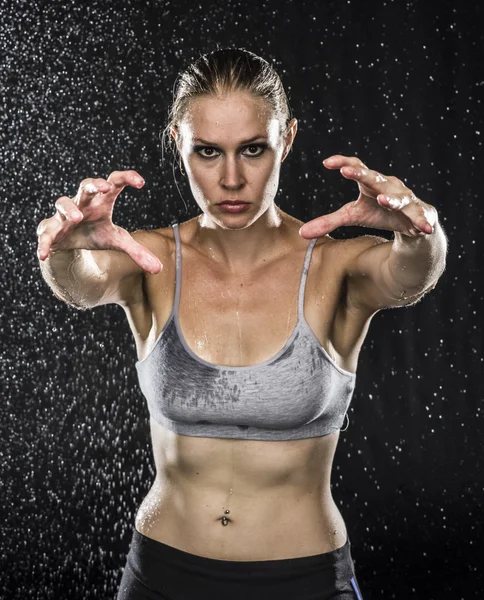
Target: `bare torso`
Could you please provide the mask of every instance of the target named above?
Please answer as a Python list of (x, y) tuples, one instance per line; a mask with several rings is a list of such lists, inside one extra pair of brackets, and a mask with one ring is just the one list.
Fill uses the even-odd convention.
[[(152, 443), (157, 475), (136, 516), (135, 528), (146, 536), (190, 553), (211, 558), (242, 561), (283, 559), (324, 553), (343, 546), (347, 538), (345, 523), (331, 495), (330, 482), (332, 464), (340, 432), (321, 437), (281, 442), (192, 437), (175, 434), (151, 420)], [(211, 257), (199, 251), (195, 234), (196, 218), (179, 226), (182, 245), (182, 283), (179, 312), (179, 321), (186, 341), (196, 355), (208, 362), (231, 366), (255, 365), (271, 358), (282, 348), (291, 335), (297, 320), (297, 298), (305, 253), (310, 242), (297, 235), (302, 222), (284, 213), (284, 241), (276, 254), (242, 275), (232, 275)], [(372, 316), (345, 305), (344, 245), (351, 243), (324, 237), (316, 241), (309, 269), (304, 300), (304, 317), (321, 344), (337, 364), (347, 371), (356, 372), (358, 355)], [(170, 227), (153, 231), (153, 236), (164, 236), (168, 250), (158, 256), (165, 267), (161, 273), (146, 279), (142, 301), (125, 308), (136, 342), (139, 360), (146, 357), (170, 316), (175, 296), (175, 243), (173, 231)]]

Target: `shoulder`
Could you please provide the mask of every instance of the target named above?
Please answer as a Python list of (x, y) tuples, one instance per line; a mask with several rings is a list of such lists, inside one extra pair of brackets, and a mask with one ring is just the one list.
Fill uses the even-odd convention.
[(389, 252), (392, 241), (380, 236), (372, 235), (365, 235), (357, 237), (337, 240), (332, 239), (332, 246), (333, 250), (337, 256), (340, 263), (344, 270), (346, 275), (356, 274), (359, 268), (359, 262), (362, 255), (369, 250), (378, 248), (384, 253)]
[(344, 271), (347, 274), (351, 273), (354, 267), (358, 262), (358, 257), (367, 250), (385, 243), (391, 243), (390, 241), (382, 237), (374, 235), (365, 235), (352, 238), (342, 239), (336, 239), (327, 235), (318, 239), (315, 245), (315, 249), (320, 248), (319, 252), (326, 254), (334, 267)]
[(339, 250), (348, 258), (354, 258), (366, 250), (370, 248), (381, 244), (391, 242), (384, 237), (373, 235), (363, 235), (357, 237), (349, 238), (342, 240), (336, 240), (339, 246)]
[[(380, 308), (380, 304), (374, 300), (375, 291), (374, 280), (374, 272), (379, 272), (379, 263), (385, 259), (391, 249), (392, 242), (377, 235), (365, 235), (352, 238), (340, 239), (329, 238), (329, 242), (321, 249), (321, 266), (325, 273), (329, 271), (334, 279), (340, 286), (340, 303), (343, 308), (360, 309), (365, 313), (365, 317), (375, 313)], [(367, 296), (371, 300), (367, 302)]]
[(136, 241), (145, 240), (151, 243), (163, 243), (169, 239), (173, 239), (173, 229), (170, 225), (169, 227), (159, 228), (149, 230), (143, 229), (139, 229), (132, 232), (130, 234), (138, 240)]
[(166, 257), (171, 252), (172, 244), (174, 241), (174, 236), (173, 229), (170, 225), (169, 227), (160, 228), (149, 230), (136, 230), (130, 233), (134, 240), (147, 248), (163, 262), (162, 257)]

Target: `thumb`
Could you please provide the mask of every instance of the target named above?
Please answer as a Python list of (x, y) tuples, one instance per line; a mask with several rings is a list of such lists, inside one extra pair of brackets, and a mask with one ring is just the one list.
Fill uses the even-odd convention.
[(336, 211), (316, 218), (306, 223), (300, 228), (299, 233), (302, 237), (308, 239), (321, 237), (331, 232), (341, 226), (347, 225), (351, 224), (350, 207), (351, 203), (345, 205)]
[(122, 235), (119, 241), (119, 249), (128, 254), (137, 265), (144, 270), (152, 274), (157, 274), (163, 269), (163, 265), (155, 255), (143, 245), (137, 242), (126, 231), (126, 235)]

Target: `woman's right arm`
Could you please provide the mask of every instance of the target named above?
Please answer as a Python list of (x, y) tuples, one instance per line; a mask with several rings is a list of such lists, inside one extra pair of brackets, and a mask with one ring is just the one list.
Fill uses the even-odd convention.
[(142, 272), (146, 271), (153, 274), (160, 272), (163, 266), (155, 253), (160, 254), (160, 242), (163, 238), (152, 232), (138, 231), (131, 234), (112, 223), (113, 204), (120, 193), (128, 184), (140, 189), (145, 183), (135, 171), (112, 172), (108, 179), (87, 179), (82, 182), (75, 198), (61, 197), (55, 203), (57, 211), (54, 216), (41, 222), (37, 230), (39, 239), (37, 252), (43, 277), (58, 298), (79, 309), (86, 309), (109, 303), (127, 304), (142, 299)]

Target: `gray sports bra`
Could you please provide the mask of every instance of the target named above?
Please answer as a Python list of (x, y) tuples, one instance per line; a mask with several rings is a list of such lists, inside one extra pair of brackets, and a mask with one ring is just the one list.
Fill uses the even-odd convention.
[(178, 320), (178, 313), (182, 276), (182, 259), (178, 224), (174, 224), (174, 231), (176, 246), (176, 287), (174, 304), (171, 315), (147, 357), (135, 363), (141, 390), (146, 398), (151, 418), (171, 431), (188, 436), (278, 441), (324, 436), (341, 428), (353, 394), (356, 374), (340, 368), (323, 348), (305, 320), (303, 312), (305, 286), (312, 250), (318, 238), (311, 240), (306, 253), (300, 284), (298, 306), (298, 321), (292, 334), (282, 349), (273, 357), (257, 365), (233, 367), (209, 363), (196, 356), (184, 339)]

